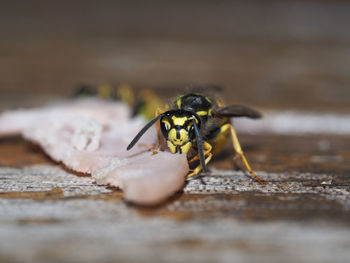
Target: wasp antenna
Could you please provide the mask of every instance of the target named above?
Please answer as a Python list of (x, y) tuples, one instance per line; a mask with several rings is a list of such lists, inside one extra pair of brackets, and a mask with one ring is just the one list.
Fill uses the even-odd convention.
[(195, 121), (193, 121), (194, 127), (195, 132), (197, 141), (197, 146), (199, 154), (200, 159), (200, 163), (202, 167), (203, 172), (207, 173), (207, 171), (205, 161), (203, 146), (203, 142), (201, 137), (200, 134), (199, 129)]
[(127, 147), (127, 150), (129, 150), (133, 147), (135, 146), (135, 145), (147, 130), (157, 121), (162, 117), (163, 117), (164, 114), (160, 114), (155, 118), (153, 119), (144, 126), (141, 130), (134, 138)]

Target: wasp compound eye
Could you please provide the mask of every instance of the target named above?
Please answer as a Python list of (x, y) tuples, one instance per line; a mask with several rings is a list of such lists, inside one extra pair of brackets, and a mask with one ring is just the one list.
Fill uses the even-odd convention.
[(163, 117), (160, 121), (160, 125), (161, 131), (164, 137), (167, 138), (168, 136), (169, 130), (171, 129), (171, 125), (168, 119)]
[(193, 140), (195, 139), (195, 130), (193, 125), (191, 125), (188, 132), (189, 136), (190, 139)]

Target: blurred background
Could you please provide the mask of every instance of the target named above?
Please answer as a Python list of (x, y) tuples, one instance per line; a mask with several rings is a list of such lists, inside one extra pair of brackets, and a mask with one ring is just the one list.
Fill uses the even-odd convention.
[(224, 96), (226, 101), (243, 103), (265, 108), (292, 109), (319, 111), (350, 112), (350, 82), (350, 2), (343, 0), (311, 0), (217, 1), (213, 0), (201, 1), (81, 1), (10, 1), (2, 0), (0, 11), (0, 73), (1, 109), (10, 107), (27, 106), (47, 101), (58, 96), (69, 96), (80, 83), (96, 84), (105, 83), (128, 83), (138, 88), (151, 87), (164, 96), (175, 94), (194, 84), (219, 84), (225, 86)]

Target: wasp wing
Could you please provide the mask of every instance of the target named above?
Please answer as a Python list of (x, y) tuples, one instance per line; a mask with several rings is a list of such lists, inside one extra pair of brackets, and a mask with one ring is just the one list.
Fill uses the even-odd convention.
[(214, 117), (245, 117), (253, 119), (258, 119), (262, 117), (261, 113), (251, 108), (241, 105), (228, 105), (230, 106), (219, 107), (215, 109), (214, 109), (212, 113)]

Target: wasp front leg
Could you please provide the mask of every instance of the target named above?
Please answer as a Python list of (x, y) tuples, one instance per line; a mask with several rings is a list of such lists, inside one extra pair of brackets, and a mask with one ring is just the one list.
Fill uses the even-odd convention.
[[(211, 154), (212, 147), (209, 143), (205, 142), (204, 141), (203, 145), (205, 160), (205, 164), (208, 164), (212, 157), (212, 152)], [(199, 174), (202, 169), (202, 167), (200, 163), (193, 171), (186, 176), (187, 180), (188, 179), (194, 176)], [(196, 154), (193, 158), (188, 161), (190, 163), (199, 160), (199, 154)]]
[(257, 176), (253, 171), (250, 166), (242, 150), (236, 133), (233, 127), (230, 123), (226, 123), (228, 124), (224, 124), (221, 128), (221, 132), (225, 132), (228, 130), (230, 130), (232, 139), (233, 146), (235, 150), (238, 155), (242, 160), (248, 171), (256, 180), (262, 183), (266, 182), (265, 181)]

